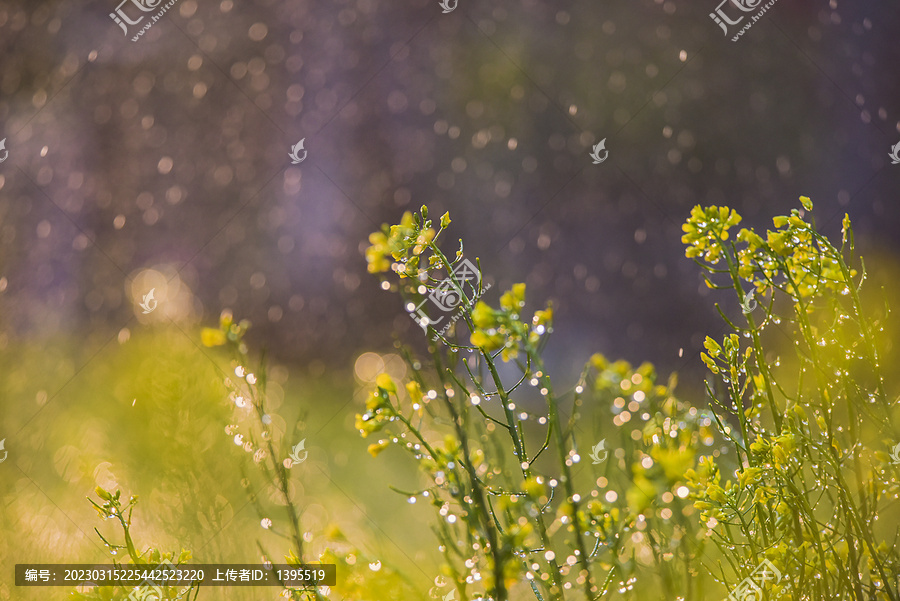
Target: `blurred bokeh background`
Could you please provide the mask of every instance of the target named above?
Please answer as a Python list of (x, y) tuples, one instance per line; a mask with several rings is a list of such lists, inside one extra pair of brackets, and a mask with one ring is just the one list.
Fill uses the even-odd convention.
[[(394, 338), (423, 349), (425, 339), (394, 296), (367, 273), (363, 252), (370, 232), (423, 204), (454, 217), (449, 239), (464, 238), (466, 257), (480, 257), (492, 300), (514, 282), (524, 281), (534, 306), (553, 300), (557, 326), (546, 359), (565, 387), (593, 351), (680, 372), (685, 394), (702, 398), (701, 342), (724, 329), (714, 305), (737, 306), (704, 287), (697, 267), (683, 255), (680, 225), (694, 204), (730, 204), (757, 228), (811, 196), (819, 225), (834, 236), (846, 211), (854, 220), (859, 248), (875, 271), (890, 268), (900, 250), (899, 170), (887, 155), (900, 138), (900, 5), (882, 0), (781, 0), (735, 44), (709, 18), (716, 1), (462, 1), (446, 15), (436, 1), (181, 0), (136, 43), (108, 18), (116, 1), (7, 0), (0, 4), (0, 132), (10, 155), (0, 166), (0, 435), (9, 457), (0, 465), (0, 599), (63, 599), (65, 589), (14, 589), (12, 563), (104, 561), (95, 514), (85, 499), (98, 484), (139, 495), (136, 538), (166, 548), (184, 546), (205, 561), (258, 561), (257, 537), (276, 549), (279, 532), (265, 532), (245, 489), (235, 447), (223, 431), (231, 413), (222, 380), (227, 361), (199, 344), (199, 327), (214, 324), (224, 307), (253, 323), (247, 342), (268, 351), (275, 405), (287, 440), (306, 439), (311, 459), (294, 481), (313, 530), (338, 522), (355, 545), (421, 583), (430, 582), (439, 558), (427, 527), (429, 512), (387, 489), (416, 481), (409, 464), (398, 455), (372, 462), (352, 420), (378, 370), (402, 369), (393, 349)], [(234, 589), (214, 598), (272, 598), (255, 589)], [(603, 138), (610, 158), (595, 166), (587, 153)], [(302, 138), (309, 156), (293, 166), (287, 152)], [(138, 304), (152, 287), (159, 307), (145, 315)]]

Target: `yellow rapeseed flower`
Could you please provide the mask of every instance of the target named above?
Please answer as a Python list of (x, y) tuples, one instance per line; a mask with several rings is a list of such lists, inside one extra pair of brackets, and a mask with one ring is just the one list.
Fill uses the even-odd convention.
[(385, 449), (390, 445), (390, 441), (383, 440), (376, 443), (370, 444), (366, 450), (373, 456), (371, 457), (376, 457)]

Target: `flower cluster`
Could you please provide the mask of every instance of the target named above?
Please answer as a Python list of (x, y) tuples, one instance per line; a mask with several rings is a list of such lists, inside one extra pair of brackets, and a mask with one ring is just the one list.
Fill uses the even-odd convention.
[[(733, 243), (726, 243), (730, 237), (729, 230), (741, 222), (741, 216), (729, 208), (714, 206), (703, 208), (698, 205), (693, 208), (690, 217), (683, 226), (682, 242), (687, 246), (685, 253), (688, 258), (701, 257), (710, 265), (716, 265), (723, 256), (730, 261), (733, 254), (739, 277), (752, 285), (761, 293), (771, 287), (782, 289), (793, 297), (812, 297), (820, 288), (847, 294), (848, 278), (857, 275), (855, 270), (844, 271), (841, 266), (839, 251), (818, 234), (812, 224), (804, 219), (800, 209), (793, 209), (789, 215), (773, 217), (774, 230), (767, 230), (765, 238), (747, 227), (739, 230), (735, 240), (745, 245), (738, 250)], [(807, 197), (800, 197), (803, 212), (812, 212), (814, 203)], [(849, 218), (845, 216), (843, 224), (844, 241), (850, 228)]]
[(247, 348), (243, 341), (243, 337), (251, 325), (248, 319), (235, 323), (232, 312), (227, 310), (220, 313), (219, 328), (212, 328), (206, 327), (201, 330), (201, 341), (204, 346), (209, 347), (221, 346), (230, 343), (237, 346), (239, 352), (246, 353)]
[(710, 264), (716, 264), (720, 259), (722, 252), (722, 243), (729, 239), (729, 230), (741, 222), (741, 217), (732, 208), (712, 206), (703, 208), (698, 205), (691, 210), (691, 216), (682, 227), (685, 233), (682, 238), (682, 242), (687, 245), (686, 256), (690, 258), (701, 256)]
[(535, 347), (545, 334), (552, 332), (552, 323), (553, 311), (549, 303), (546, 309), (536, 311), (529, 323), (522, 320), (520, 315), (525, 305), (525, 283), (517, 283), (500, 297), (500, 309), (495, 309), (482, 300), (475, 305), (471, 315), (474, 328), (470, 336), (471, 345), (490, 353), (502, 349), (502, 360), (506, 361), (517, 357), (520, 347), (525, 344)]
[(785, 509), (784, 501), (779, 495), (769, 469), (762, 467), (745, 467), (737, 472), (737, 481), (729, 480), (723, 485), (719, 468), (712, 456), (702, 456), (697, 469), (686, 470), (686, 476), (695, 508), (701, 511), (700, 518), (708, 527), (713, 528), (720, 522), (729, 523), (743, 519), (745, 524), (749, 525), (756, 521), (758, 515), (754, 510), (755, 505), (762, 511), (769, 511), (769, 500), (779, 496), (778, 504), (774, 508), (776, 512)]
[[(366, 411), (361, 414), (357, 414), (355, 418), (355, 426), (361, 436), (365, 437), (380, 430), (388, 423), (395, 420), (398, 415), (390, 398), (391, 394), (397, 395), (397, 387), (388, 374), (380, 374), (376, 382), (376, 388), (369, 395), (366, 402)], [(388, 445), (384, 445), (379, 448), (377, 452), (373, 452), (374, 448), (370, 446), (369, 452), (375, 455)], [(412, 386), (411, 395), (417, 393), (417, 386)]]
[(658, 384), (656, 372), (652, 364), (645, 362), (635, 369), (625, 360), (610, 362), (600, 353), (592, 356), (588, 366), (594, 371), (593, 388), (598, 400), (609, 400), (614, 425), (625, 430), (623, 438), (638, 442), (629, 470), (631, 475), (625, 498), (632, 519), (641, 513), (657, 514), (664, 522), (669, 520), (674, 512), (667, 506), (676, 501), (673, 495), (683, 482), (685, 471), (694, 466), (700, 445), (711, 446), (714, 440), (710, 417), (675, 397), (674, 389), (678, 380), (673, 376), (666, 385)]
[[(419, 277), (419, 258), (422, 253), (435, 238), (435, 232), (428, 219), (428, 207), (422, 207), (422, 217), (414, 216), (409, 211), (405, 212), (397, 225), (388, 226), (384, 225), (380, 231), (369, 235), (370, 246), (366, 249), (366, 260), (369, 264), (369, 273), (381, 273), (392, 269), (404, 277)], [(450, 217), (446, 213), (441, 219), (441, 228), (450, 224)]]
[[(440, 232), (435, 232), (428, 217), (428, 208), (423, 206), (420, 214), (414, 215), (408, 211), (404, 213), (399, 224), (389, 226), (385, 224), (380, 231), (370, 234), (369, 239), (370, 245), (365, 252), (369, 272), (374, 274), (393, 270), (403, 278), (421, 279), (430, 268), (441, 267), (441, 258), (434, 254), (428, 255), (424, 266), (420, 263), (424, 252), (434, 243)], [(440, 221), (441, 231), (450, 224), (449, 214), (445, 212)]]
[[(817, 233), (811, 224), (802, 218), (800, 210), (794, 208), (789, 216), (777, 216), (773, 218), (774, 231), (768, 230), (765, 239), (750, 230), (742, 229), (737, 238), (748, 245), (737, 253), (740, 276), (760, 290), (779, 283), (779, 274), (790, 294), (811, 297), (823, 286), (828, 290), (842, 292), (846, 289), (848, 283), (839, 261), (838, 252)], [(808, 197), (800, 197), (805, 211), (811, 212), (814, 206)], [(849, 225), (849, 218), (845, 217), (844, 223), (845, 233)], [(856, 275), (856, 270), (849, 270), (850, 278)]]
[(705, 352), (701, 352), (701, 358), (712, 374), (718, 374), (724, 369), (729, 378), (729, 382), (737, 382), (741, 374), (746, 374), (747, 363), (752, 356), (753, 348), (748, 346), (742, 350), (739, 337), (736, 333), (725, 336), (721, 345), (711, 337), (707, 336), (704, 342)]

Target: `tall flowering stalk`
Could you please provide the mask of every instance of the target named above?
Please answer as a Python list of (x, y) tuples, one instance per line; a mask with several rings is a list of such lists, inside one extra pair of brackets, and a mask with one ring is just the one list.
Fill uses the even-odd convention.
[[(230, 367), (234, 375), (225, 378), (229, 402), (235, 409), (234, 423), (225, 426), (225, 432), (264, 477), (264, 485), (277, 492), (276, 499), (285, 507), (282, 516), (267, 514), (260, 505), (258, 492), (248, 491), (261, 519), (261, 526), (286, 540), (289, 545), (283, 561), (293, 567), (316, 562), (336, 564), (338, 576), (335, 586), (295, 587), (280, 581), (283, 589), (280, 597), (296, 601), (325, 601), (329, 599), (364, 599), (374, 595), (383, 598), (409, 598), (411, 587), (397, 571), (369, 556), (348, 538), (337, 524), (332, 524), (320, 532), (306, 531), (303, 525), (304, 506), (292, 494), (291, 476), (294, 458), (305, 462), (308, 455), (302, 442), (291, 448), (277, 425), (282, 422), (272, 411), (267, 395), (267, 376), (265, 355), (254, 361), (244, 338), (251, 324), (247, 320), (235, 321), (230, 311), (222, 311), (218, 328), (202, 328), (201, 341), (206, 347), (224, 347), (230, 354)], [(258, 540), (256, 546), (265, 562), (280, 563)], [(250, 477), (244, 479), (244, 486), (250, 487)]]
[[(230, 391), (229, 399), (236, 408), (239, 423), (229, 424), (224, 430), (242, 450), (252, 454), (253, 461), (270, 484), (278, 491), (285, 510), (284, 520), (290, 531), (285, 537), (291, 545), (285, 557), (286, 563), (294, 567), (309, 562), (301, 519), (302, 510), (293, 499), (290, 482), (291, 459), (280, 460), (286, 453), (276, 436), (272, 415), (268, 414), (266, 394), (267, 381), (264, 356), (260, 361), (256, 370), (252, 368), (248, 348), (243, 339), (251, 324), (246, 319), (236, 323), (230, 311), (223, 311), (218, 328), (204, 328), (201, 333), (201, 339), (204, 345), (210, 347), (223, 346), (231, 353), (231, 367), (235, 376), (225, 378), (225, 384)], [(318, 588), (303, 590), (284, 586), (284, 596), (294, 600), (319, 601), (325, 598)], [(270, 529), (274, 524), (272, 519), (261, 516), (263, 528)], [(272, 561), (260, 542), (256, 543), (265, 561)]]
[[(143, 551), (138, 551), (138, 547), (132, 538), (132, 515), (139, 498), (132, 496), (123, 504), (120, 490), (108, 491), (98, 486), (94, 491), (99, 499), (99, 503), (90, 498), (88, 500), (104, 521), (111, 520), (117, 523), (122, 530), (123, 544), (117, 544), (104, 537), (97, 528), (93, 529), (113, 557), (124, 551), (121, 563), (116, 556), (112, 564), (117, 567), (122, 565), (161, 567), (176, 567), (186, 564), (193, 557), (189, 550), (182, 549), (177, 555), (173, 552), (162, 552), (157, 548), (149, 547)], [(157, 582), (147, 580), (135, 585), (115, 585), (91, 586), (85, 591), (72, 590), (67, 598), (77, 601), (134, 601), (138, 599), (154, 599), (161, 593), (173, 601), (197, 601), (200, 588), (196, 583), (179, 586), (171, 586), (161, 580)]]
[[(406, 213), (399, 224), (372, 233), (366, 255), (371, 273), (393, 272), (397, 281), (384, 280), (383, 288), (399, 291), (409, 311), (417, 313), (424, 297), (455, 295), (458, 315), (450, 328), (437, 331), (430, 316), (415, 317), (431, 338), (428, 366), (405, 351), (411, 377), (401, 386), (382, 373), (355, 424), (364, 438), (380, 432), (383, 437), (368, 448), (374, 456), (393, 444), (410, 451), (427, 477), (423, 489), (404, 492), (411, 502), (423, 499), (434, 505), (440, 518), (436, 530), (445, 560), (444, 573), (452, 578), (462, 599), (520, 599), (524, 594), (540, 600), (595, 599), (618, 592), (632, 595), (641, 571), (673, 595), (685, 585), (684, 567), (691, 558), (687, 545), (693, 534), (686, 489), (681, 481), (704, 437), (711, 444), (708, 419), (671, 396), (674, 379), (666, 386), (657, 384), (653, 368), (648, 363), (635, 370), (623, 361), (612, 363), (595, 354), (569, 391), (556, 392), (541, 355), (552, 328), (553, 311), (551, 305), (525, 316), (525, 284), (516, 284), (500, 296), (498, 307), (479, 299), (484, 289), (480, 268), (476, 278), (459, 277), (463, 256), (462, 240), (452, 261), (437, 245), (451, 218), (444, 214), (436, 231), (424, 206), (419, 214)], [(619, 420), (621, 442), (606, 476), (597, 478), (596, 468), (585, 466), (578, 450), (582, 404), (587, 397), (608, 401), (607, 414), (619, 418), (628, 396), (630, 408), (644, 423), (632, 430)], [(604, 451), (598, 442), (592, 453)]]
[[(739, 320), (722, 315), (733, 331), (720, 340), (707, 337), (702, 358), (712, 374), (706, 385), (719, 429), (734, 451), (730, 459), (702, 456), (698, 467), (687, 472), (693, 500), (721, 552), (714, 561), (705, 561), (708, 570), (730, 584), (749, 574), (766, 558), (782, 577), (765, 588), (765, 594), (787, 600), (878, 599), (897, 601), (900, 560), (897, 500), (900, 496), (897, 466), (892, 464), (884, 450), (900, 441), (896, 381), (891, 393), (880, 356), (886, 342), (880, 335), (888, 310), (864, 305), (860, 295), (866, 272), (860, 258), (861, 272), (855, 269), (853, 232), (848, 215), (843, 218), (841, 246), (836, 246), (815, 229), (810, 198), (802, 197), (802, 208), (773, 219), (774, 228), (763, 236), (746, 228), (731, 236), (742, 217), (725, 207), (695, 207), (683, 228), (687, 255), (702, 265), (710, 288), (733, 290), (743, 305)], [(779, 330), (793, 343), (788, 357), (778, 357)]]

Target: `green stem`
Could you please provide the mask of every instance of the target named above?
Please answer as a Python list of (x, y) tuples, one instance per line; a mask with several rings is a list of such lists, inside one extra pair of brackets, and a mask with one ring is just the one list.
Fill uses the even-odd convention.
[[(301, 562), (304, 562), (304, 548), (300, 525), (300, 519), (295, 504), (290, 500), (287, 470), (278, 460), (271, 438), (266, 441), (269, 454), (277, 480), (276, 482), (284, 498), (287, 517), (290, 525), (293, 541), (297, 548), (297, 555)], [(263, 397), (259, 390), (248, 384), (252, 403), (261, 424), (265, 411)], [(249, 357), (239, 348), (235, 348), (236, 357), (242, 366), (249, 365)], [(314, 596), (317, 601), (322, 598), (317, 586), (314, 590)], [(264, 367), (261, 363), (261, 370), (260, 382), (265, 382)]]
[[(493, 559), (493, 568), (494, 590), (490, 593), (497, 596), (497, 601), (507, 601), (508, 597), (504, 577), (504, 569), (506, 561), (505, 552), (500, 546), (496, 530), (492, 524), (484, 491), (478, 478), (471, 457), (467, 428), (452, 401), (447, 394), (446, 381), (440, 356), (435, 349), (432, 353), (435, 360), (438, 375), (444, 392), (442, 398), (450, 413), (455, 430), (460, 442), (460, 446), (464, 460), (464, 468), (468, 475), (472, 488), (474, 499), (486, 538), (490, 547), (490, 552)], [(463, 407), (466, 401), (462, 401)]]
[[(551, 380), (546, 374), (544, 365), (540, 356), (535, 354), (534, 362), (538, 370), (542, 375), (543, 384), (547, 390), (547, 399), (549, 419), (549, 430), (555, 432), (556, 445), (563, 473), (562, 479), (566, 489), (567, 501), (572, 507), (572, 520), (580, 562), (587, 575), (584, 582), (585, 598), (590, 599), (592, 595), (591, 587), (594, 581), (588, 556), (578, 516), (579, 504), (575, 497), (574, 486), (570, 466), (567, 461), (566, 438), (560, 419), (558, 402), (553, 392)], [(526, 342), (526, 348), (531, 352), (531, 345)]]
[[(780, 433), (782, 416), (776, 405), (772, 385), (772, 377), (765, 359), (765, 355), (763, 350), (758, 328), (751, 312), (745, 314), (748, 323), (754, 350), (756, 365), (764, 381), (764, 389), (775, 423), (776, 428)], [(736, 293), (742, 297), (743, 291), (740, 282), (739, 271), (732, 255), (736, 251), (733, 242), (730, 250), (722, 249), (728, 265), (728, 270)], [(754, 465), (750, 452), (748, 451), (748, 459), (751, 465)], [(739, 407), (742, 416), (743, 414), (742, 403)], [(745, 444), (750, 444), (745, 437)]]

